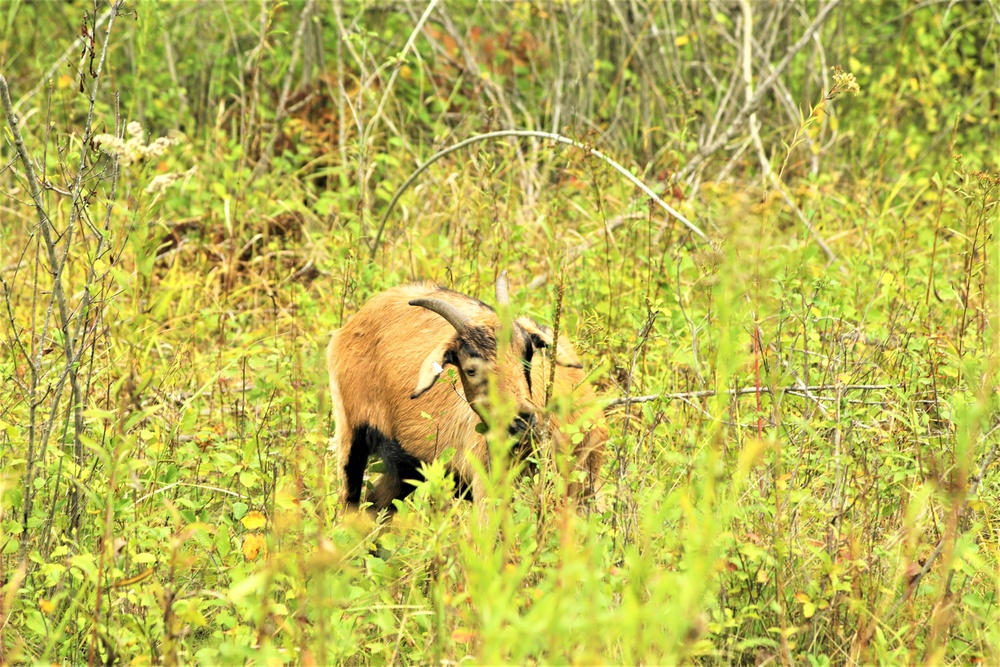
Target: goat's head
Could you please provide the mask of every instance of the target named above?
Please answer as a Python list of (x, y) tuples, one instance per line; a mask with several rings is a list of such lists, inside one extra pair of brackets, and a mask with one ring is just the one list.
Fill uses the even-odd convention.
[[(411, 398), (417, 398), (431, 387), (447, 365), (457, 368), (466, 398), (474, 410), (485, 420), (491, 410), (491, 395), (506, 397), (516, 405), (517, 415), (509, 429), (512, 434), (522, 433), (534, 424), (537, 407), (532, 400), (531, 363), (535, 348), (531, 337), (519, 323), (513, 321), (509, 328), (509, 343), (500, 318), (494, 310), (482, 304), (471, 307), (459, 306), (451, 300), (433, 298), (423, 298), (410, 301), (410, 305), (424, 308), (439, 315), (453, 327), (454, 334), (443, 338), (422, 363)], [(506, 286), (501, 287), (498, 281), (497, 291), (502, 303), (506, 304)], [(495, 393), (491, 392), (490, 382), (495, 383)]]

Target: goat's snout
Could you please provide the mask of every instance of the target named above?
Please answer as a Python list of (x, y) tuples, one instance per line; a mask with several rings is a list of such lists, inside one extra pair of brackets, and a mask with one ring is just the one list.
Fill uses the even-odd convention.
[(538, 424), (536, 415), (532, 412), (521, 411), (514, 419), (508, 427), (508, 434), (512, 436), (521, 436), (537, 429)]

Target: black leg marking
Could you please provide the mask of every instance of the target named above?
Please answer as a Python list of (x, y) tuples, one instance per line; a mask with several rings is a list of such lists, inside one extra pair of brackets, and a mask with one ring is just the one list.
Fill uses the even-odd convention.
[(371, 451), (370, 440), (368, 433), (371, 429), (366, 426), (355, 427), (351, 434), (349, 446), (350, 448), (348, 458), (344, 468), (344, 476), (346, 483), (346, 490), (345, 497), (349, 506), (357, 507), (360, 503), (363, 484), (364, 473)]
[(454, 481), (454, 496), (456, 499), (473, 500), (472, 488), (471, 484), (467, 482), (460, 476), (456, 473), (452, 472), (452, 477)]
[(416, 488), (409, 480), (424, 480), (419, 470), (421, 460), (404, 450), (397, 441), (387, 438), (380, 432), (374, 429), (369, 429), (373, 434), (377, 434), (378, 439), (373, 438), (371, 443), (374, 451), (382, 461), (383, 471), (373, 502), (377, 511), (386, 508), (393, 510), (392, 500), (402, 499), (409, 495)]

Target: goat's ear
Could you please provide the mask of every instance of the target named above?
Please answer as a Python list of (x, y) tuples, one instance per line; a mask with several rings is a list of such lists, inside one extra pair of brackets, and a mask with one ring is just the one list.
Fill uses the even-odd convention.
[[(535, 349), (542, 349), (552, 347), (553, 343), (553, 332), (549, 327), (539, 324), (530, 318), (520, 317), (517, 321), (529, 336)], [(567, 338), (562, 335), (555, 349), (555, 360), (557, 365), (566, 367), (581, 368), (583, 364)]]
[(539, 324), (532, 319), (527, 317), (519, 317), (516, 321), (524, 330), (530, 338), (532, 345), (535, 349), (542, 349), (550, 347), (553, 341), (552, 332), (548, 327)]
[(436, 347), (425, 359), (421, 365), (415, 389), (411, 395), (411, 399), (417, 398), (431, 388), (448, 363), (454, 364), (453, 340), (447, 340)]

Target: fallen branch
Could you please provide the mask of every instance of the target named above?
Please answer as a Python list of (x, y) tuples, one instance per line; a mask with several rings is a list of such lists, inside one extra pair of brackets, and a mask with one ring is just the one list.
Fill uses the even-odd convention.
[(389, 216), (401, 195), (425, 170), (438, 160), (458, 150), (476, 142), (505, 137), (521, 137), (546, 139), (581, 149), (602, 160), (621, 174), (672, 216), (679, 221), (703, 241), (708, 242), (708, 237), (695, 225), (668, 204), (624, 167), (603, 153), (578, 141), (553, 133), (529, 130), (504, 130), (476, 135), (468, 138), (438, 152), (418, 167), (396, 191), (388, 204), (370, 248), (370, 259), (374, 259)]

